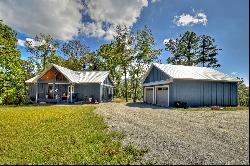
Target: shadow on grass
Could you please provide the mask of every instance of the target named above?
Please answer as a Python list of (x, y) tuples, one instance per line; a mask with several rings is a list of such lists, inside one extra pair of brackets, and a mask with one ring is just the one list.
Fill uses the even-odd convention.
[(131, 107), (144, 108), (159, 109), (164, 109), (171, 110), (168, 108), (159, 106), (151, 104), (149, 104), (142, 102), (132, 102), (130, 103), (126, 103), (126, 106)]

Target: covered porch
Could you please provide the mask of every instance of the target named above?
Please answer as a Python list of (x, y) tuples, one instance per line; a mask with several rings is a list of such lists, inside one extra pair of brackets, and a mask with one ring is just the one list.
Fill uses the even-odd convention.
[(31, 97), (31, 101), (32, 100), (36, 103), (44, 102), (49, 103), (72, 103), (76, 101), (77, 99), (77, 93), (74, 93), (74, 84), (59, 71), (55, 68), (53, 67), (48, 70), (49, 71), (44, 71), (41, 75), (34, 80), (33, 82), (34, 83), (29, 85), (29, 93)]
[(43, 83), (39, 82), (35, 84), (35, 90), (34, 88), (35, 94), (35, 102), (37, 103), (41, 102), (52, 103), (71, 103), (76, 101), (77, 99), (77, 93), (74, 93), (74, 84), (68, 83), (53, 82)]

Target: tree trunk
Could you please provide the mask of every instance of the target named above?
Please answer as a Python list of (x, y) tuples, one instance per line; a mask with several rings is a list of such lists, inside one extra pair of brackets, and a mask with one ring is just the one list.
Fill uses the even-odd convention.
[(45, 55), (43, 58), (43, 70), (45, 70), (45, 66), (46, 64), (45, 59), (46, 61)]
[(134, 102), (136, 102), (137, 98), (137, 89), (138, 85), (137, 87), (138, 83), (137, 80), (139, 77), (139, 72), (137, 70), (136, 75), (137, 79), (135, 81), (135, 87), (134, 98)]
[(128, 102), (128, 98), (127, 87), (127, 74), (126, 76), (127, 72), (126, 74), (126, 68), (124, 68), (125, 80), (125, 94), (126, 102)]
[(205, 42), (203, 38), (203, 43), (202, 47), (203, 51), (202, 49), (202, 57), (203, 55), (202, 60), (203, 68), (205, 65), (205, 53), (204, 48), (205, 50), (204, 46), (205, 48)]

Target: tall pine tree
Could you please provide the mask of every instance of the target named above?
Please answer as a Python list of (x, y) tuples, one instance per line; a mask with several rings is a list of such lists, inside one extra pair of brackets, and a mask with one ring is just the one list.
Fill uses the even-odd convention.
[(203, 67), (209, 67), (216, 68), (221, 66), (218, 62), (217, 58), (218, 54), (219, 49), (220, 50), (222, 50), (217, 48), (217, 45), (215, 45), (215, 39), (212, 39), (210, 36), (202, 35), (199, 40), (199, 51), (198, 58), (197, 60), (200, 65), (201, 63)]

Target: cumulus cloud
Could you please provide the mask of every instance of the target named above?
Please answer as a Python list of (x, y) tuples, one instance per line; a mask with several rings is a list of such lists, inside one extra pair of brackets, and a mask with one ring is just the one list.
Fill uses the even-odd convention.
[[(83, 1), (77, 0), (23, 0), (5, 0), (0, 2), (0, 19), (4, 20), (4, 22), (19, 32), (32, 36), (41, 33), (49, 34), (58, 39), (63, 40), (69, 40), (71, 39), (80, 32), (86, 35), (100, 38), (101, 37), (108, 39), (112, 39), (116, 25), (124, 25), (131, 27), (137, 20), (143, 8), (148, 6), (148, 0), (87, 0)], [(85, 16), (90, 19), (87, 20)]]
[(17, 44), (18, 45), (24, 47), (25, 47), (25, 42), (28, 41), (30, 42), (32, 46), (38, 46), (44, 43), (46, 41), (42, 42), (40, 42), (33, 40), (35, 39), (29, 38), (24, 39), (26, 40), (18, 39)]
[(183, 14), (179, 16), (175, 16), (173, 22), (178, 26), (191, 26), (197, 24), (199, 24), (206, 25), (208, 21), (206, 14), (203, 12), (195, 12), (194, 10), (192, 11), (196, 14), (193, 16), (192, 15), (183, 13)]
[(79, 1), (59, 0), (21, 0), (23, 1), (17, 0), (5, 0), (0, 2), (0, 19), (4, 19), (4, 22), (19, 32), (27, 34), (32, 36), (41, 33), (50, 34), (54, 37), (58, 39), (65, 40), (71, 39), (73, 36), (77, 34), (78, 30), (81, 26), (81, 20), (82, 16), (79, 11), (83, 9), (83, 5), (79, 5)]
[(128, 27), (131, 27), (137, 20), (143, 8), (144, 7), (148, 6), (148, 1), (146, 0), (125, 0), (127, 1), (121, 0), (88, 0), (90, 1), (86, 1), (87, 10), (87, 14), (88, 14), (92, 21), (92, 23), (88, 24), (83, 24), (83, 28), (82, 31), (88, 35), (96, 37), (100, 37), (101, 36), (107, 39), (112, 39), (112, 38), (115, 33), (115, 27), (118, 25), (124, 25)]

